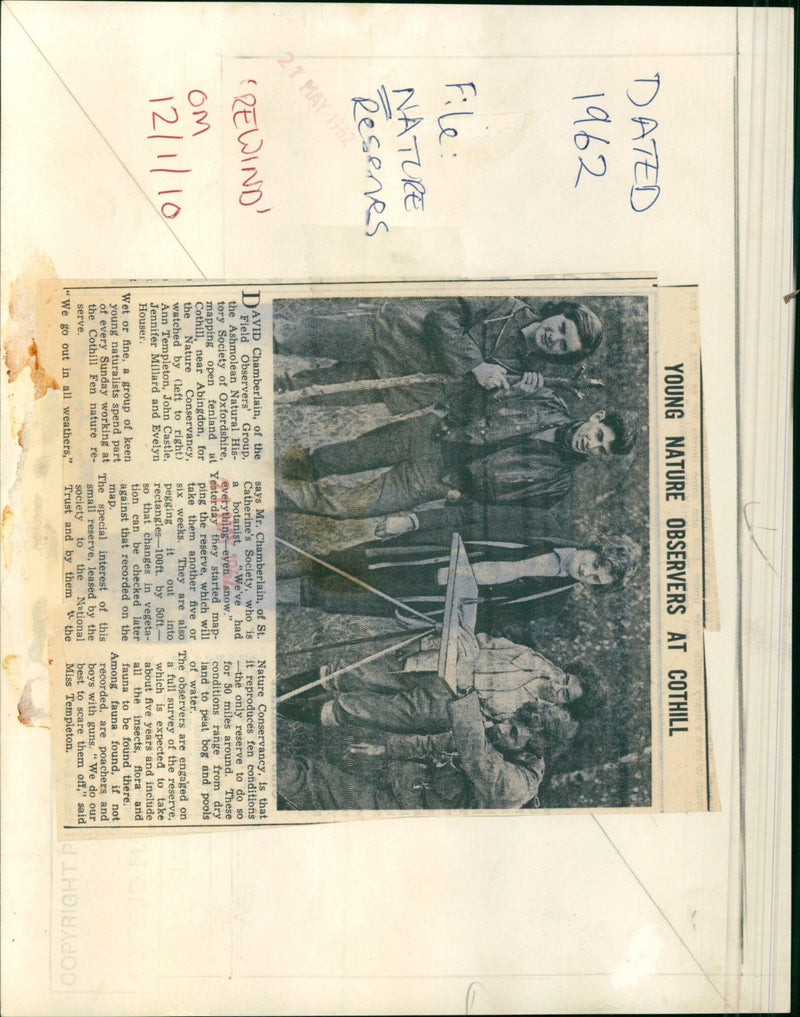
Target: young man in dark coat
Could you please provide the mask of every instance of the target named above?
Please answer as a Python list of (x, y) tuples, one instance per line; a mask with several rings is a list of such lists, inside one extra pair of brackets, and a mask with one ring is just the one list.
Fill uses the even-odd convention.
[[(416, 373), (445, 373), (467, 383), (467, 391), (506, 389), (513, 385), (532, 391), (538, 383), (537, 372), (563, 374), (564, 367), (584, 359), (596, 349), (602, 338), (602, 322), (588, 306), (567, 300), (543, 302), (538, 308), (516, 297), (484, 298), (410, 298), (383, 300), (341, 301), (342, 311), (336, 311), (336, 302), (328, 302), (323, 311), (319, 301), (307, 301), (305, 313), (297, 313), (298, 302), (291, 302), (292, 316), (283, 315), (280, 301), (275, 303), (274, 344), (275, 353), (327, 357), (338, 362), (331, 367), (303, 370), (292, 376), (277, 376), (276, 387), (280, 390), (372, 378), (394, 377)], [(396, 413), (430, 402), (429, 393), (389, 391), (382, 395)]]
[[(445, 410), (430, 409), (368, 431), (354, 440), (323, 446), (309, 453), (297, 446), (285, 452), (281, 464), (282, 478), (276, 477), (276, 503), (279, 508), (338, 518), (352, 518), (394, 514), (440, 498), (467, 499), (486, 504), (522, 504), (545, 508), (561, 500), (570, 490), (574, 468), (591, 456), (603, 461), (609, 456), (629, 453), (636, 438), (638, 425), (635, 414), (597, 411), (588, 419), (573, 419), (562, 399), (546, 388), (534, 393), (494, 404), (486, 415), (463, 423), (450, 421)], [(366, 477), (353, 475), (387, 466), (386, 472)], [(305, 475), (314, 479), (294, 479)]]

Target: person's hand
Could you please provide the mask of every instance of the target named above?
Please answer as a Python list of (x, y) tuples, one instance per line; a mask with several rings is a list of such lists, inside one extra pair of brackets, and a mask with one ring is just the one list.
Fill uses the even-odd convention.
[(459, 669), (461, 669), (462, 662), (469, 670), (471, 675), (474, 670), (474, 666), (480, 651), (480, 647), (477, 639), (472, 631), (467, 627), (460, 625), (457, 631), (458, 661)]
[(375, 533), (379, 539), (387, 539), (403, 535), (414, 530), (414, 523), (412, 517), (407, 514), (395, 514), (384, 517), (377, 523)]
[(568, 681), (567, 673), (558, 665), (550, 661), (542, 656), (539, 662), (539, 675), (548, 679), (556, 684), (563, 685)]
[(509, 384), (506, 369), (500, 365), (483, 362), (471, 370), (478, 383), (486, 390), (503, 389), (509, 389)]
[(544, 386), (545, 382), (543, 376), (537, 372), (532, 371), (524, 373), (520, 381), (516, 383), (515, 388), (527, 394), (532, 394)]
[(464, 695), (468, 694), (474, 690), (475, 672), (479, 650), (477, 643), (468, 631), (460, 627), (458, 631), (458, 650), (456, 666), (456, 687), (459, 694)]

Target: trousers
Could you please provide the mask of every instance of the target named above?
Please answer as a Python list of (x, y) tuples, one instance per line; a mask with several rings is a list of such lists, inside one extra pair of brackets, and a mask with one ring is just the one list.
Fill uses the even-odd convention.
[[(276, 500), (279, 508), (343, 519), (385, 515), (409, 510), (422, 503), (445, 497), (452, 486), (441, 478), (448, 471), (437, 436), (441, 418), (436, 412), (426, 412), (401, 421), (396, 421), (371, 430), (356, 439), (325, 445), (310, 454), (317, 481), (294, 481), (276, 478)], [(382, 473), (363, 474), (386, 467)]]
[(390, 788), (380, 787), (357, 774), (344, 771), (322, 758), (312, 757), (283, 756), (279, 754), (277, 762), (277, 792), (294, 808), (305, 811), (337, 809), (376, 810), (394, 809), (401, 807)]
[(375, 727), (385, 731), (403, 734), (434, 734), (450, 730), (450, 720), (446, 704), (454, 698), (453, 690), (434, 672), (406, 672), (402, 677), (414, 683), (399, 691), (391, 688), (379, 689), (366, 685), (358, 690), (340, 692), (335, 695), (334, 717), (341, 724), (358, 724)]

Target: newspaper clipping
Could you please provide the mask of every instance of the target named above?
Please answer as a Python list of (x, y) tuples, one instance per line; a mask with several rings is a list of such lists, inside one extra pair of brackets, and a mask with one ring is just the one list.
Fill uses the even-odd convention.
[(189, 829), (481, 810), (593, 810), (698, 811), (715, 807), (705, 708), (702, 442), (697, 295), (693, 288), (659, 289), (652, 277), (610, 279), (277, 287), (259, 283), (50, 282), (40, 288), (40, 325), (61, 347), (63, 607), (51, 673), (51, 705), (60, 830), (68, 838), (162, 829)]

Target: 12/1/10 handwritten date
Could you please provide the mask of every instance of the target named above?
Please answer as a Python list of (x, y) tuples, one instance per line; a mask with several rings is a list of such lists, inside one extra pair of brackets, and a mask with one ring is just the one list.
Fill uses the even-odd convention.
[[(190, 137), (199, 137), (211, 128), (206, 107), (208, 96), (202, 89), (191, 88), (186, 95), (190, 116), (182, 119), (174, 95), (150, 99), (151, 108), (150, 115), (152, 133), (147, 135), (147, 140), (156, 143), (152, 148), (152, 155), (157, 164), (148, 171), (152, 174), (162, 173), (181, 175), (192, 172), (191, 168), (160, 160), (177, 160), (184, 157), (182, 145), (186, 137), (185, 130), (191, 131)], [(161, 214), (167, 219), (172, 220), (177, 218), (182, 210), (182, 199), (169, 197), (160, 204)], [(163, 198), (167, 195), (183, 195), (183, 188), (168, 187), (158, 190), (158, 197)], [(187, 122), (187, 129), (182, 125)]]

